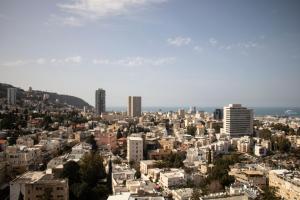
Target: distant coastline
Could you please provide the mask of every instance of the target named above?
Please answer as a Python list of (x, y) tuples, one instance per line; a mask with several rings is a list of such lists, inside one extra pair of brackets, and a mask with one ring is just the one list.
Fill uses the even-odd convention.
[[(268, 115), (277, 116), (285, 116), (287, 115), (296, 117), (300, 117), (300, 107), (249, 107), (254, 110), (254, 115), (257, 116), (264, 116)], [(166, 107), (162, 106), (163, 107), (153, 106), (147, 106), (142, 108), (143, 111), (154, 112), (162, 111), (163, 112), (173, 111), (174, 112), (178, 111), (178, 109), (184, 109), (188, 111), (190, 107), (186, 106), (179, 107), (179, 106), (170, 107)], [(121, 107), (113, 106), (111, 107), (107, 107), (108, 112), (109, 111), (113, 111), (120, 112), (125, 111), (128, 109), (125, 107)], [(212, 113), (217, 108), (222, 108), (220, 107), (196, 107), (198, 111), (199, 110)]]

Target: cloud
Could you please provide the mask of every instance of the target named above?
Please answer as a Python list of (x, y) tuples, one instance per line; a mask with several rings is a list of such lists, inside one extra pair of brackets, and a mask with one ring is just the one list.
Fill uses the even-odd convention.
[(210, 37), (209, 42), (212, 46), (216, 46), (218, 42), (215, 38), (211, 38)]
[(189, 45), (192, 40), (192, 39), (188, 37), (184, 37), (178, 36), (179, 37), (172, 38), (168, 38), (167, 41), (169, 45), (178, 46), (178, 47), (186, 45)]
[(71, 63), (80, 64), (82, 60), (83, 59), (79, 56), (76, 56), (72, 57), (68, 57), (63, 60), (67, 63)]
[(67, 17), (61, 17), (62, 22), (64, 25), (68, 25), (72, 26), (77, 25), (81, 25), (87, 21), (92, 21), (103, 18), (113, 16), (123, 15), (130, 14), (130, 12), (143, 7), (153, 4), (158, 4), (166, 2), (168, 0), (73, 0), (68, 3), (61, 3), (57, 4), (57, 5), (63, 13), (67, 15), (72, 15)]
[(33, 65), (37, 65), (54, 64), (79, 64), (82, 62), (82, 58), (79, 56), (72, 56), (74, 57), (59, 58), (61, 59), (54, 58), (50, 59), (42, 58), (35, 59), (19, 60), (4, 62), (3, 61), (2, 66), (8, 66), (6, 67), (13, 66), (18, 66)]
[(49, 21), (46, 24), (48, 25), (52, 23), (55, 24), (59, 24), (65, 26), (76, 27), (80, 27), (84, 25), (84, 23), (82, 19), (78, 17), (70, 16), (60, 16), (52, 14), (50, 17)]
[(246, 48), (246, 49), (258, 47), (259, 46), (258, 43), (254, 42), (247, 42), (243, 43), (238, 43), (237, 46), (241, 48)]
[(152, 58), (136, 57), (135, 57), (128, 57), (126, 58), (114, 60), (106, 59), (95, 59), (91, 62), (93, 62), (93, 64), (106, 65), (113, 65), (132, 66), (143, 66), (147, 65), (154, 66), (158, 66), (167, 65), (172, 63), (176, 60), (175, 59), (174, 57)]
[(203, 48), (199, 46), (194, 46), (194, 48), (193, 49), (198, 52), (203, 52)]

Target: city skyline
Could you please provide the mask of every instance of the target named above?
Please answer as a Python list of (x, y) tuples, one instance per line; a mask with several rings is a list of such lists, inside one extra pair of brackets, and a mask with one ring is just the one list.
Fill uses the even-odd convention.
[(125, 106), (128, 95), (138, 95), (143, 97), (143, 106), (222, 106), (231, 103), (241, 103), (248, 106), (271, 107), (299, 107), (300, 95), (297, 91), (300, 84), (299, 76), (300, 72), (298, 65), (300, 58), (300, 27), (298, 22), (300, 3), (292, 0), (288, 3), (280, 1), (266, 2), (257, 1), (245, 2), (228, 1), (221, 3), (214, 1), (192, 1), (188, 3), (179, 0), (113, 1), (80, 0), (72, 1), (49, 1), (43, 2), (30, 0), (24, 4), (14, 0), (1, 2), (0, 11), (1, 41), (0, 58), (0, 82), (7, 83), (26, 89), (31, 85), (34, 89), (50, 91), (79, 97), (94, 106), (94, 92), (99, 86), (107, 91), (107, 107), (116, 106)]

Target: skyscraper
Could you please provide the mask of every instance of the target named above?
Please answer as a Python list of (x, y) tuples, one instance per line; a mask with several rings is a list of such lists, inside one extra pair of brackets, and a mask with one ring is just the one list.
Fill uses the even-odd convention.
[(105, 98), (106, 97), (105, 90), (101, 89), (97, 89), (99, 90), (96, 90), (95, 95), (95, 103), (96, 113), (100, 115), (101, 114), (106, 111), (106, 107)]
[(141, 97), (139, 96), (129, 96), (128, 99), (128, 116), (133, 117), (137, 117), (141, 116)]
[(229, 104), (229, 106), (225, 106), (223, 110), (224, 110), (223, 129), (223, 133), (230, 135), (232, 137), (238, 137), (244, 135), (252, 135), (253, 133), (253, 111), (252, 109), (248, 109), (240, 104)]
[(7, 91), (7, 103), (12, 105), (16, 104), (17, 90), (17, 88), (8, 88)]
[(215, 109), (215, 110), (213, 114), (215, 120), (220, 120), (220, 122), (223, 118), (223, 109)]

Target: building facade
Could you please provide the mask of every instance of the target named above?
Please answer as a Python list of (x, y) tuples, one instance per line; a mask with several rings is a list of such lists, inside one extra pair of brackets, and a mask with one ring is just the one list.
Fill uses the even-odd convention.
[(285, 199), (300, 199), (300, 173), (296, 171), (292, 172), (285, 169), (280, 169), (282, 170), (271, 170), (269, 173), (269, 186), (271, 186), (277, 188), (277, 196), (282, 198)]
[(214, 119), (219, 121), (223, 120), (223, 109), (215, 109), (214, 114), (213, 112)]
[(66, 179), (55, 178), (52, 174), (47, 174), (44, 172), (37, 171), (35, 172), (27, 172), (21, 176), (10, 182), (10, 199), (13, 200), (23, 199), (30, 200), (36, 200), (45, 198), (45, 196), (49, 196), (51, 199), (64, 200), (69, 200), (69, 193), (68, 180)]
[(128, 99), (128, 116), (133, 117), (137, 117), (141, 116), (141, 109), (142, 111), (141, 107), (142, 103), (141, 105), (142, 98), (139, 96), (129, 96)]
[(97, 89), (99, 90), (96, 90), (95, 95), (95, 104), (96, 114), (100, 114), (99, 115), (105, 112), (106, 110), (106, 103), (105, 98), (106, 100), (106, 94), (105, 90), (101, 89)]
[(127, 140), (127, 157), (128, 161), (133, 161), (138, 162), (142, 160), (143, 160), (143, 139), (140, 137), (128, 137)]
[(245, 135), (252, 135), (253, 133), (253, 110), (247, 108), (242, 106), (241, 104), (229, 104), (229, 106), (224, 107), (224, 111), (223, 128), (223, 133), (224, 133), (232, 137), (239, 137)]
[(16, 99), (17, 95), (17, 88), (8, 88), (7, 91), (7, 103), (11, 105), (15, 105), (16, 103), (17, 97)]

